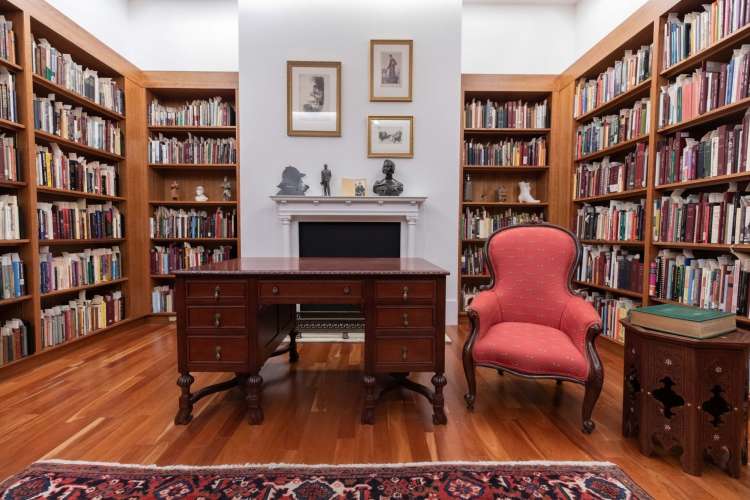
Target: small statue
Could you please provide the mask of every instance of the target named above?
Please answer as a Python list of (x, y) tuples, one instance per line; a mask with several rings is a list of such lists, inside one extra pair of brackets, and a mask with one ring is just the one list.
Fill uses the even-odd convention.
[(198, 185), (195, 189), (195, 198), (194, 196), (195, 201), (200, 202), (204, 202), (208, 201), (208, 197), (205, 194), (204, 186), (200, 185)]
[(226, 201), (231, 200), (232, 197), (231, 184), (228, 179), (229, 178), (225, 176), (223, 180), (222, 187), (223, 191), (222, 194), (223, 200)]
[(383, 162), (382, 172), (385, 174), (385, 178), (375, 182), (373, 187), (373, 191), (380, 196), (399, 196), (403, 191), (403, 184), (392, 177), (395, 171), (395, 163), (388, 159)]
[(469, 174), (467, 174), (464, 183), (463, 201), (468, 202), (473, 201), (473, 183)]
[(170, 196), (171, 200), (175, 201), (179, 199), (179, 184), (177, 181), (173, 181), (170, 186)]
[(366, 194), (366, 190), (364, 184), (361, 182), (357, 182), (355, 186), (355, 196), (358, 197), (364, 197)]
[(309, 189), (308, 185), (304, 184), (303, 179), (306, 175), (293, 166), (286, 166), (282, 174), (282, 182), (276, 186), (280, 189), (277, 195), (297, 195), (302, 196)]
[(534, 198), (531, 194), (531, 186), (529, 182), (523, 181), (519, 181), (519, 192), (518, 201), (522, 203), (538, 203), (541, 201)]
[(506, 202), (507, 200), (507, 190), (504, 186), (500, 185), (496, 190), (496, 201), (499, 202)]
[(323, 187), (323, 196), (331, 196), (330, 183), (332, 175), (331, 171), (325, 163), (324, 167), (321, 173), (321, 181), (320, 183)]

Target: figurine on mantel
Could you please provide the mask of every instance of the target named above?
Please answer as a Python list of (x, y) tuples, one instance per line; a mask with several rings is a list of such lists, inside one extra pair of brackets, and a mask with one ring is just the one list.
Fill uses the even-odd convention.
[(355, 186), (355, 197), (362, 197), (366, 196), (366, 189), (363, 183), (361, 182), (357, 182)]
[(175, 179), (170, 185), (170, 197), (172, 201), (180, 200), (179, 199), (179, 184)]
[(395, 171), (395, 163), (388, 159), (383, 162), (382, 172), (385, 174), (385, 178), (380, 180), (376, 181), (373, 187), (373, 191), (380, 196), (399, 196), (403, 191), (403, 184), (392, 177)]
[(320, 184), (322, 185), (323, 195), (327, 197), (331, 196), (330, 183), (332, 175), (332, 171), (328, 168), (327, 164), (324, 164), (324, 168), (321, 172), (321, 180)]
[(276, 186), (280, 189), (276, 196), (283, 196), (287, 195), (298, 196), (303, 196), (310, 187), (303, 182), (303, 178), (306, 174), (302, 173), (296, 168), (290, 165), (285, 168), (282, 174), (282, 182)]
[(232, 197), (231, 184), (229, 181), (227, 176), (225, 176), (223, 180), (222, 187), (223, 190), (222, 195), (224, 201), (229, 201)]
[(195, 201), (200, 202), (204, 202), (208, 201), (208, 197), (205, 194), (204, 186), (200, 185), (198, 185), (195, 189), (195, 198), (194, 196)]
[(518, 201), (522, 203), (540, 203), (540, 200), (535, 199), (531, 194), (531, 186), (529, 182), (523, 181), (519, 181), (519, 192)]

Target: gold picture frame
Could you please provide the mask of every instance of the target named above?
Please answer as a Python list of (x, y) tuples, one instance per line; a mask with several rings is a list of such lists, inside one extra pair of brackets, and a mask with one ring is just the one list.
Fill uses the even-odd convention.
[(414, 158), (414, 117), (402, 115), (370, 115), (368, 119), (367, 133), (368, 137), (368, 158)]
[[(413, 87), (413, 40), (392, 40), (379, 39), (370, 41), (369, 60), (369, 96), (371, 102), (411, 102)], [(379, 47), (398, 47), (392, 52), (383, 52)], [(408, 68), (406, 74), (402, 71), (395, 72), (398, 67)], [(377, 60), (384, 59), (381, 63), (376, 66)], [(408, 58), (408, 63), (404, 63), (403, 58)], [(385, 74), (390, 71), (390, 75)]]
[(316, 137), (341, 137), (341, 62), (311, 61), (287, 61), (287, 136)]

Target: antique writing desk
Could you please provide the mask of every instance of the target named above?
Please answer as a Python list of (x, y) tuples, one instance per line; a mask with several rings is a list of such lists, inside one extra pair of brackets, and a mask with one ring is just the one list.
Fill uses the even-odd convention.
[[(446, 424), (442, 391), (446, 383), (444, 374), (445, 328), (445, 276), (449, 273), (422, 259), (344, 258), (241, 258), (176, 272), (175, 299), (177, 317), (179, 386), (181, 390), (175, 424), (186, 424), (192, 419), (192, 404), (206, 395), (239, 385), (245, 390), (250, 423), (259, 425), (263, 420), (261, 401), (262, 378), (259, 372), (269, 357), (289, 352), (291, 363), (297, 360), (295, 320), (297, 304), (352, 304), (361, 306), (365, 319), (364, 405), (361, 422), (372, 425), (374, 417), (376, 373), (391, 374), (394, 383), (418, 392), (430, 400), (434, 408), (433, 421), (437, 424)], [(190, 393), (194, 371), (231, 372), (236, 374), (235, 379)], [(434, 391), (407, 379), (409, 372), (433, 372)], [(288, 334), (291, 340), (287, 349), (276, 349)]]

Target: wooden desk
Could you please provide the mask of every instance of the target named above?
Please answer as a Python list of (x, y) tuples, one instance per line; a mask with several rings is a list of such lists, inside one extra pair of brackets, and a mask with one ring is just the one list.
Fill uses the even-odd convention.
[[(250, 424), (260, 424), (263, 420), (261, 397), (263, 379), (259, 373), (268, 358), (289, 352), (290, 363), (297, 360), (295, 319), (297, 304), (353, 304), (361, 307), (365, 317), (365, 361), (363, 382), (365, 395), (361, 423), (372, 424), (374, 419), (376, 374), (390, 374), (393, 379), (387, 388), (400, 385), (422, 394), (433, 404), (433, 423), (446, 424), (442, 391), (446, 383), (444, 372), (445, 336), (445, 276), (450, 273), (422, 259), (268, 258), (242, 258), (176, 272), (175, 293), (175, 308), (177, 315), (179, 384), (181, 391), (175, 424), (186, 424), (191, 420), (193, 404), (204, 396), (239, 385), (245, 390)], [(236, 373), (235, 379), (191, 392), (194, 371)], [(407, 379), (409, 372), (433, 372), (434, 391)], [(287, 334), (291, 340), (287, 349), (277, 349)]]

